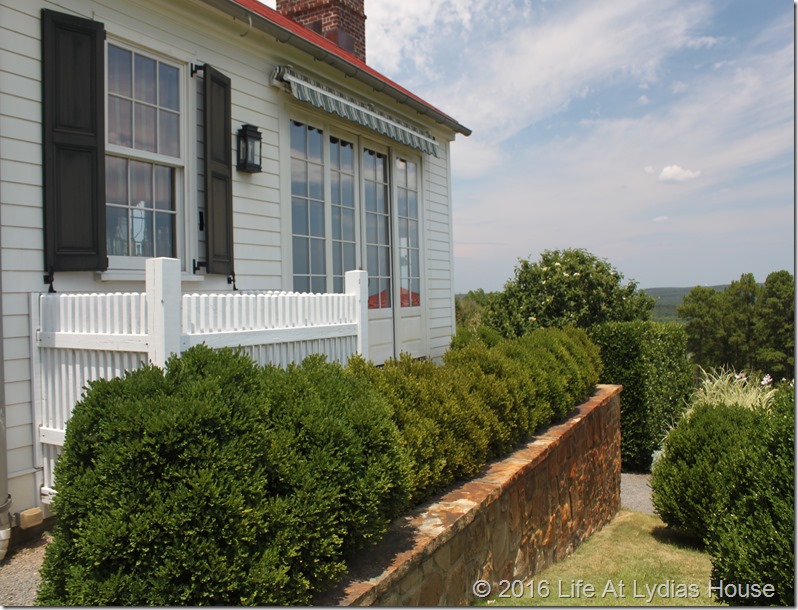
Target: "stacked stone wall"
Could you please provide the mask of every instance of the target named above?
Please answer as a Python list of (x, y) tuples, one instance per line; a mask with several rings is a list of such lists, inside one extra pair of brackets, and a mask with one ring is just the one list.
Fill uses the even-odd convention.
[(414, 606), (467, 605), (477, 600), (473, 585), (480, 580), (488, 582), (497, 593), (501, 580), (526, 579), (571, 553), (577, 546), (614, 517), (620, 507), (620, 386), (599, 386), (593, 397), (578, 407), (566, 421), (550, 427), (507, 458), (490, 464), (482, 476), (456, 487), (393, 523), (386, 537), (375, 547), (361, 554), (352, 565), (349, 576), (337, 588), (319, 599), (320, 604)]

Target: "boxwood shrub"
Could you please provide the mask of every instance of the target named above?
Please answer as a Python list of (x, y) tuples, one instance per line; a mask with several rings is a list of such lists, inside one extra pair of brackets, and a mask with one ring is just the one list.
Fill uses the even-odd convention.
[(660, 447), (666, 433), (675, 423), (684, 410), (693, 386), (693, 370), (687, 358), (687, 341), (684, 328), (676, 324), (636, 321), (632, 322), (609, 322), (592, 327), (589, 331), (590, 338), (600, 347), (604, 369), (601, 382), (624, 385), (621, 400), (621, 448), (623, 469), (646, 472), (650, 470), (653, 452)]
[(58, 517), (53, 543), (47, 549), (37, 603), (44, 605), (268, 605), (309, 603), (313, 592), (343, 573), (345, 553), (382, 534), (389, 518), (406, 505), (406, 461), (386, 402), (367, 385), (316, 358), (285, 371), (269, 368), (262, 370), (245, 357), (224, 349), (218, 353), (199, 346), (168, 362), (165, 371), (150, 366), (129, 373), (125, 378), (94, 382), (68, 423), (63, 455), (57, 464), (54, 509)]
[(356, 357), (344, 368), (317, 355), (289, 368), (259, 367), (238, 352), (197, 347), (169, 360), (164, 370), (150, 366), (128, 373), (124, 378), (93, 382), (67, 425), (64, 451), (57, 464), (54, 510), (58, 517), (53, 543), (47, 549), (37, 601), (41, 605), (306, 605), (342, 575), (351, 553), (381, 537), (388, 523), (410, 505), (457, 480), (476, 475), (489, 459), (504, 454), (551, 420), (561, 418), (592, 391), (601, 370), (598, 350), (581, 330), (539, 330), (519, 339), (499, 342), (491, 333), (475, 333), (446, 355), (444, 365), (403, 356), (378, 367)]
[[(716, 587), (721, 583), (751, 583), (772, 584), (775, 590), (775, 597), (755, 600), (749, 597), (728, 595), (729, 588), (721, 588), (720, 600), (733, 605), (757, 605), (762, 602), (785, 606), (795, 606), (795, 448), (794, 444), (795, 424), (795, 398), (793, 386), (785, 384), (777, 393), (766, 416), (760, 418), (753, 434), (754, 440), (736, 462), (736, 469), (726, 475), (735, 478), (734, 493), (730, 495), (728, 505), (714, 515), (710, 522), (707, 537), (707, 549), (712, 559), (712, 578)], [(736, 433), (745, 435), (744, 430)]]
[[(662, 456), (654, 466), (651, 480), (653, 505), (667, 524), (681, 529), (705, 544), (712, 561), (712, 580), (720, 600), (733, 605), (749, 605), (772, 604), (793, 606), (795, 602), (794, 496), (795, 492), (794, 469), (795, 400), (793, 386), (785, 384), (766, 405), (747, 406), (698, 400), (666, 438)], [(730, 593), (746, 591), (746, 587), (720, 588), (721, 583), (773, 585), (775, 597), (758, 599)]]

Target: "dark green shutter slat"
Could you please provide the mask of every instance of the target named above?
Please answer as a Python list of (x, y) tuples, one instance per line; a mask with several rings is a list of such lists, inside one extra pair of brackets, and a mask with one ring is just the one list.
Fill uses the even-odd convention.
[(232, 162), (231, 128), (232, 124), (231, 111), (231, 82), (228, 77), (206, 64), (204, 70), (205, 175), (205, 192), (208, 221), (207, 228), (207, 260), (209, 273), (228, 275), (233, 272), (234, 264), (233, 233)]
[(104, 111), (104, 28), (102, 23), (44, 9), (42, 13), (43, 154), (45, 268), (60, 271), (105, 270), (107, 266), (105, 230)]

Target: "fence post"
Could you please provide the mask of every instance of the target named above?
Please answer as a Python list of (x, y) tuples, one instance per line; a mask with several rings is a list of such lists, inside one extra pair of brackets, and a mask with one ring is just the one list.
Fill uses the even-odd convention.
[(345, 272), (345, 293), (356, 295), (356, 320), (358, 328), (357, 349), (359, 354), (368, 360), (368, 272), (360, 270)]
[(145, 260), (147, 313), (148, 355), (152, 364), (163, 367), (171, 354), (175, 353), (179, 354), (182, 328), (181, 315), (181, 291), (180, 260), (171, 258), (153, 258)]

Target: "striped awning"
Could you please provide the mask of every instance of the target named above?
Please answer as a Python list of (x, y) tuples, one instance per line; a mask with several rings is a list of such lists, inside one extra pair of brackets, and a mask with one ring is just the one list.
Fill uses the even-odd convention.
[(291, 93), (296, 99), (328, 112), (332, 113), (428, 154), (438, 157), (438, 145), (431, 134), (378, 110), (372, 105), (346, 95), (295, 71), (290, 66), (278, 66), (273, 76), (273, 80), (286, 84)]

